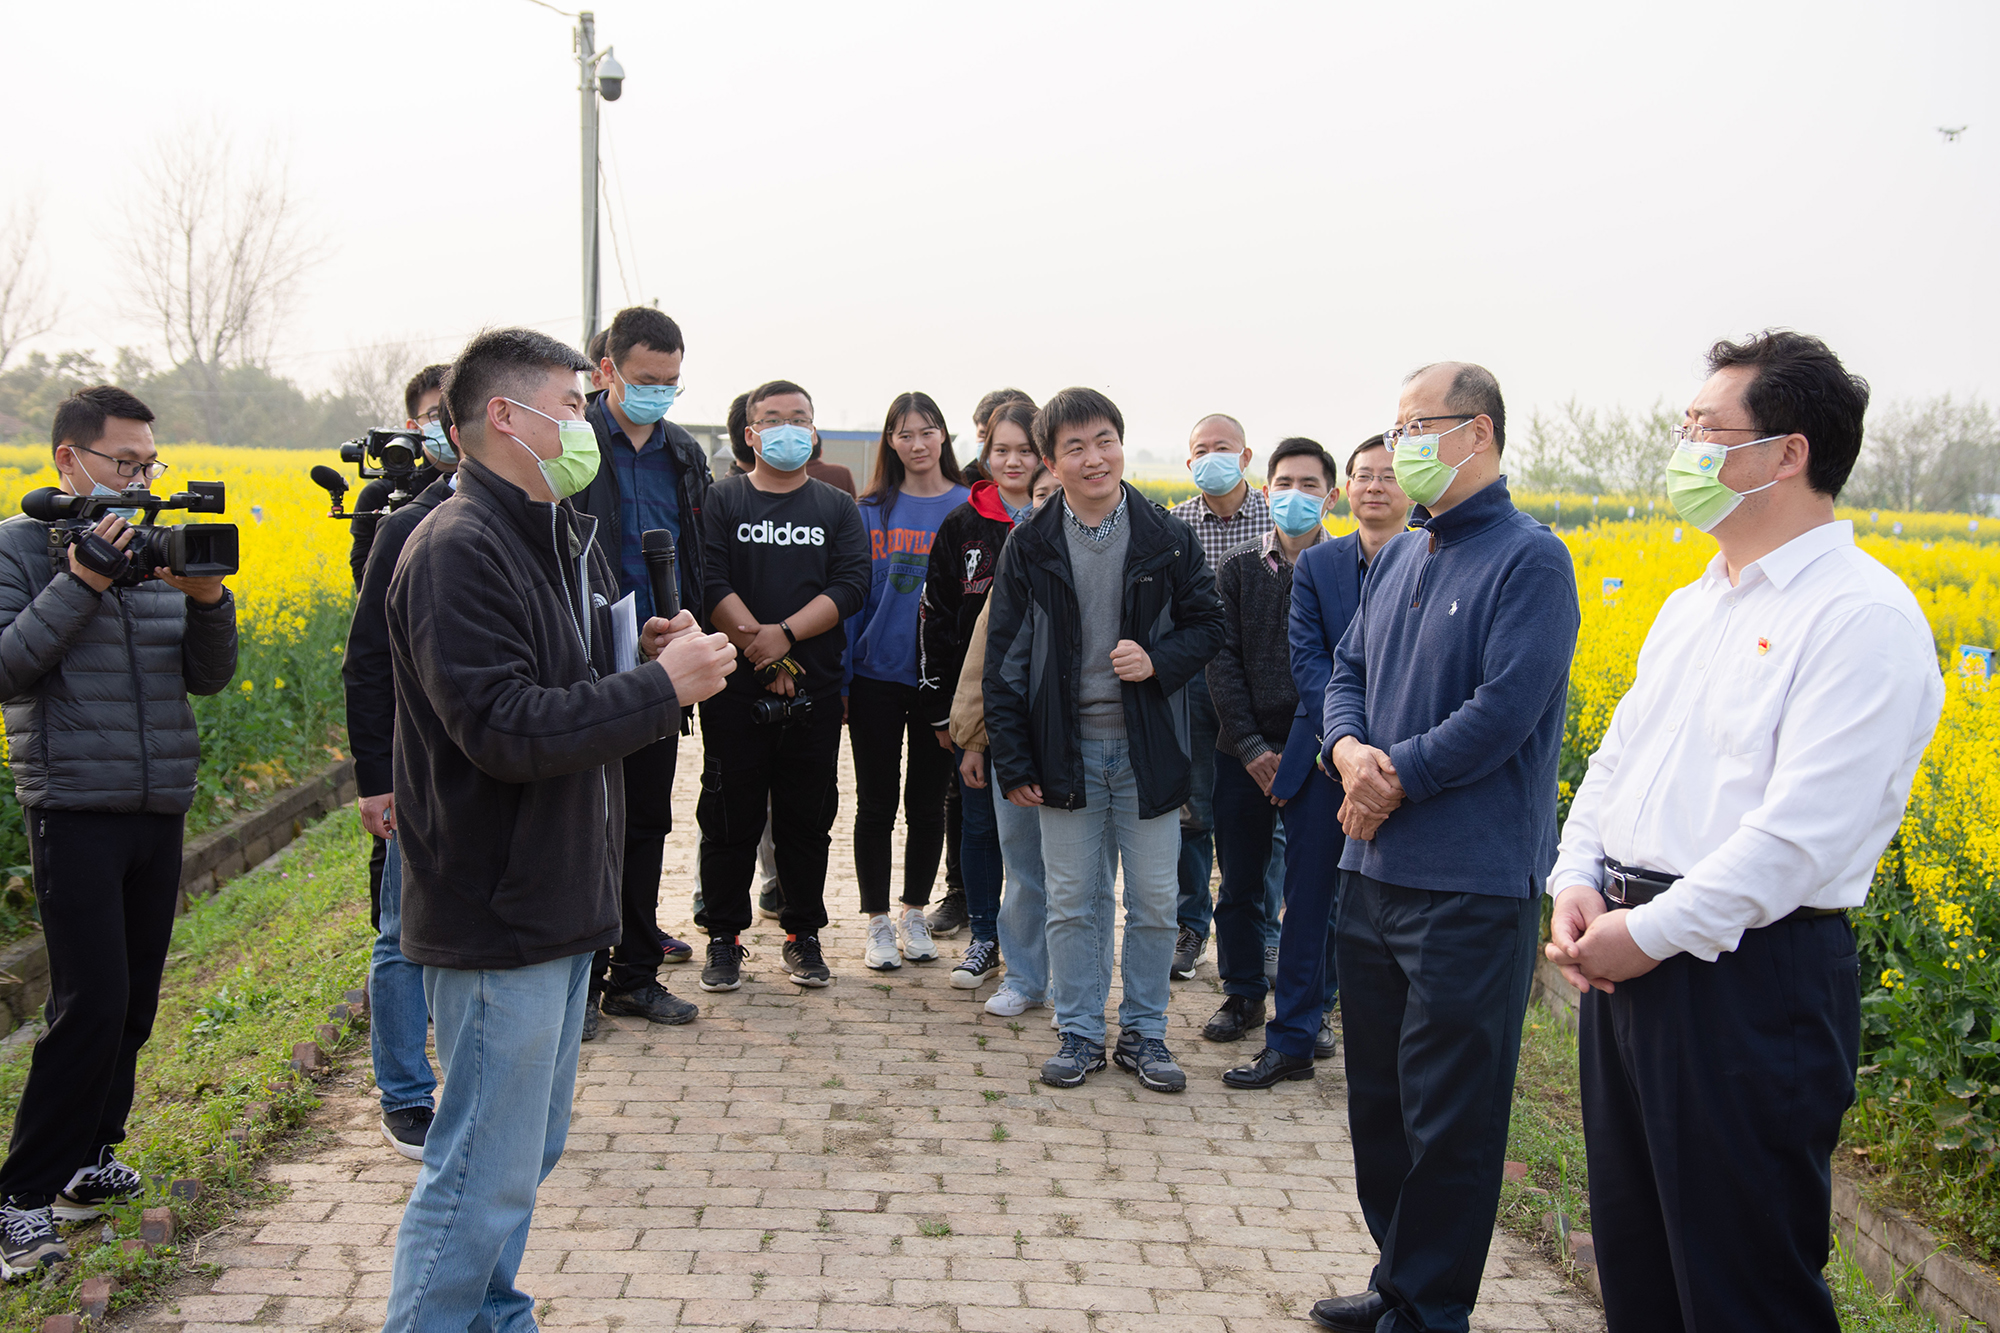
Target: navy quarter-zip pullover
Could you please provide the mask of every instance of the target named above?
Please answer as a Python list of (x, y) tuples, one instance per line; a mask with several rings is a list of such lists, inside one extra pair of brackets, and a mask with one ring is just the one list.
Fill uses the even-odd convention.
[(1581, 616), (1569, 550), (1548, 528), (1515, 508), (1501, 478), (1439, 516), (1417, 509), (1418, 525), (1384, 544), (1365, 581), (1361, 606), (1337, 648), (1323, 709), (1326, 754), (1347, 735), (1387, 752), (1408, 799), (1384, 821), (1372, 841), (1349, 839), (1340, 866), (1379, 881), (1408, 888), (1520, 898), (1538, 895), (1556, 856), (1558, 760), (1566, 713), (1568, 673)]

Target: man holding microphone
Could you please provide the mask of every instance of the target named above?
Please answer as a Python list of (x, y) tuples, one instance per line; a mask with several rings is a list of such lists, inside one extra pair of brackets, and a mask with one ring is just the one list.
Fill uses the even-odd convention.
[(1666, 599), (1570, 811), (1550, 887), (1556, 896), (1548, 955), (1583, 994), (1579, 1046), (1593, 1225), (1607, 1321), (1613, 1333), (1840, 1328), (1821, 1270), (1829, 1257), (1830, 1157), (1853, 1092), (1859, 1045), (1858, 957), (1845, 910), (1862, 906), (1880, 856), (1900, 822), (1918, 762), (1940, 715), (1943, 689), (1931, 631), (1915, 598), (1896, 576), (1860, 549), (1832, 506), (1858, 456), (1869, 390), (1819, 339), (1781, 330), (1709, 349), (1709, 378), (1688, 408), (1668, 468), (1667, 492), (1681, 518), (1715, 537), (1720, 550), (1699, 579)]

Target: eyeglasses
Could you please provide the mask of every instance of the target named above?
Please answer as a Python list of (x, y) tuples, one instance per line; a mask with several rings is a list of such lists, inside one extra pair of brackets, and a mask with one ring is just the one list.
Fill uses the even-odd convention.
[[(1714, 427), (1691, 423), (1684, 423), (1671, 430), (1671, 438), (1676, 447), (1685, 446), (1699, 448), (1714, 443), (1706, 437), (1711, 435), (1732, 433), (1757, 434), (1760, 427)], [(1784, 437), (1778, 435), (1745, 442), (1745, 444), (1760, 443)]]
[(415, 419), (419, 425), (436, 424), (441, 423), (441, 407), (434, 406), (425, 412), (418, 414)]
[(1427, 423), (1446, 421), (1466, 422), (1475, 419), (1481, 414), (1444, 414), (1435, 416), (1415, 418), (1408, 422), (1385, 430), (1382, 437), (1387, 450), (1393, 456), (1401, 440), (1421, 436), (1428, 433), (1424, 428)]
[(795, 414), (789, 417), (781, 418), (774, 417), (762, 419), (750, 424), (752, 428), (760, 431), (781, 425), (794, 425), (809, 428), (813, 427), (811, 416), (804, 414)]
[(1368, 472), (1358, 472), (1349, 478), (1350, 488), (1379, 484), (1386, 486), (1395, 484), (1395, 477), (1393, 472), (1376, 473)]
[(113, 463), (119, 476), (127, 480), (142, 479), (149, 483), (169, 471), (169, 465), (156, 461), (148, 463), (136, 463), (121, 459), (84, 446), (72, 445), (72, 449), (86, 453)]

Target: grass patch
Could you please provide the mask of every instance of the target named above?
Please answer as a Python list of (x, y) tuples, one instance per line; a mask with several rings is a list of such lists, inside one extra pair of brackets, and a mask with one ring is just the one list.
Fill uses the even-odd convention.
[[(176, 922), (153, 1038), (139, 1056), (136, 1096), (121, 1157), (147, 1177), (196, 1178), (204, 1187), (196, 1203), (180, 1206), (180, 1238), (203, 1235), (277, 1190), (253, 1176), (254, 1163), (293, 1131), (318, 1101), (308, 1081), (274, 1094), (266, 1086), (284, 1077), (292, 1043), (308, 1038), (343, 992), (364, 983), (372, 937), (367, 917), (367, 839), (354, 815), (343, 810), (308, 830), (273, 868), (242, 876)], [(103, 1222), (65, 1228), (73, 1259), (43, 1278), (0, 1290), (0, 1328), (33, 1328), (46, 1315), (74, 1310), (74, 1288), (86, 1277), (111, 1274), (121, 1283), (114, 1309), (142, 1303), (181, 1273), (185, 1259), (171, 1247), (150, 1256), (124, 1256), (117, 1245), (100, 1242)], [(12, 1124), (33, 1048), (20, 1042), (0, 1054), (0, 1113)], [(138, 1235), (141, 1208), (167, 1202), (151, 1187), (147, 1196), (109, 1217), (119, 1238)], [(271, 1112), (241, 1144), (224, 1139), (225, 1132), (244, 1123), (245, 1106), (253, 1101), (269, 1103)], [(343, 1049), (366, 1041), (364, 1030), (348, 1033)]]

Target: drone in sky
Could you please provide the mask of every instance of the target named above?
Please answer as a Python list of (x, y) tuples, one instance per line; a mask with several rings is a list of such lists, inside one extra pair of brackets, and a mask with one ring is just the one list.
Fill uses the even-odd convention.
[(1943, 140), (1948, 143), (1956, 140), (1960, 135), (1964, 133), (1968, 126), (1962, 125), (1955, 128), (1937, 127), (1937, 131), (1943, 136)]

